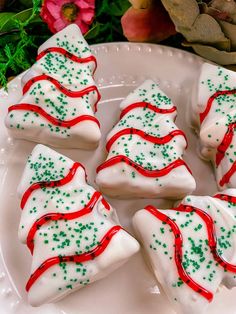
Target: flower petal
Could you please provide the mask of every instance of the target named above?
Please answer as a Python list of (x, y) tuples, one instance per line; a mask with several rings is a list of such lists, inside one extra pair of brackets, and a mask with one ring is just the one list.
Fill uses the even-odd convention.
[(52, 3), (56, 5), (60, 8), (65, 4), (71, 1), (69, 0), (44, 0), (44, 3)]
[(89, 28), (87, 24), (83, 23), (80, 25), (80, 27), (82, 34), (84, 34), (88, 32)]
[(79, 13), (80, 19), (86, 23), (87, 24), (91, 24), (93, 20), (95, 12), (93, 9), (82, 9)]
[(93, 10), (95, 7), (95, 1), (93, 0), (73, 0), (74, 2), (79, 8), (84, 9), (92, 8)]
[(55, 19), (58, 19), (60, 16), (60, 12), (61, 8), (58, 5), (51, 2), (47, 1), (47, 3), (45, 4), (48, 10)]
[(171, 35), (176, 34), (175, 28), (167, 13), (163, 7), (160, 3), (157, 3), (150, 8), (146, 9), (139, 9), (129, 8), (124, 15), (121, 20), (123, 31), (126, 38), (130, 41), (144, 41), (158, 42), (167, 38)]
[(41, 10), (40, 15), (44, 21), (48, 24), (50, 31), (54, 33), (61, 30), (65, 27), (71, 23), (63, 16), (62, 12), (62, 8), (64, 4), (74, 3), (79, 8), (77, 16), (75, 22), (81, 29), (82, 33), (86, 33), (89, 29), (88, 25), (92, 23), (94, 17), (95, 11), (95, 0), (44, 0)]
[(74, 23), (75, 23), (79, 26), (82, 33), (83, 34), (84, 34), (88, 31), (89, 27), (89, 26), (82, 21), (78, 16), (76, 20)]
[(60, 31), (61, 30), (69, 24), (70, 23), (68, 23), (62, 19), (57, 19), (54, 23), (54, 29), (55, 27), (56, 31)]
[(55, 20), (55, 18), (51, 15), (46, 6), (47, 5), (43, 5), (41, 10), (40, 15), (43, 21), (46, 22), (51, 32), (54, 33), (56, 32), (56, 30), (53, 25)]

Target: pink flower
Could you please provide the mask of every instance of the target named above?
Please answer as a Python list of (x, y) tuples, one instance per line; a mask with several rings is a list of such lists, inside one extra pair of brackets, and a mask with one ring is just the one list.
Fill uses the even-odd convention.
[(134, 5), (128, 9), (123, 16), (121, 20), (124, 35), (129, 41), (152, 42), (159, 42), (167, 38), (172, 35), (176, 34), (175, 28), (167, 12), (161, 3), (161, 1), (156, 1), (144, 0), (140, 1), (129, 0)]
[(95, 12), (95, 0), (44, 0), (43, 3), (40, 15), (45, 22), (47, 23), (49, 28), (52, 33), (58, 32), (68, 25), (72, 23), (77, 24), (80, 28), (83, 34), (89, 30), (89, 26), (93, 21), (94, 16)]

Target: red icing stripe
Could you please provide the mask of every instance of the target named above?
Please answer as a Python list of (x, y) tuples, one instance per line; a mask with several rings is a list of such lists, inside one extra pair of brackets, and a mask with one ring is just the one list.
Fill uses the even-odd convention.
[(157, 113), (164, 114), (172, 113), (176, 111), (176, 107), (174, 105), (173, 107), (169, 109), (165, 109), (159, 108), (155, 106), (154, 107), (151, 103), (143, 102), (136, 102), (138, 103), (134, 103), (128, 106), (124, 109), (122, 111), (120, 117), (120, 119), (125, 115), (132, 110), (136, 108), (147, 108)]
[(208, 214), (204, 211), (198, 208), (191, 206), (181, 205), (174, 210), (176, 210), (186, 212), (195, 212), (205, 223), (207, 228), (208, 236), (208, 244), (210, 248), (214, 258), (217, 263), (222, 266), (225, 270), (236, 273), (236, 265), (231, 264), (226, 261), (218, 254), (217, 249), (217, 240), (215, 231), (214, 222), (210, 215)]
[(185, 166), (191, 174), (191, 171), (183, 160), (179, 159), (178, 159), (171, 163), (167, 166), (162, 169), (158, 170), (148, 170), (144, 168), (138, 164), (134, 162), (129, 158), (127, 156), (119, 155), (115, 156), (101, 164), (97, 169), (97, 173), (102, 170), (108, 167), (110, 167), (117, 164), (117, 163), (124, 162), (128, 165), (132, 167), (144, 176), (149, 177), (161, 177), (166, 175), (170, 172), (175, 168), (182, 166)]
[(236, 171), (236, 160), (235, 160), (228, 172), (224, 174), (224, 175), (220, 181), (219, 184), (220, 186), (224, 186), (225, 184), (229, 183), (229, 182), (231, 178), (234, 174)]
[(8, 112), (10, 112), (16, 110), (22, 110), (34, 112), (40, 115), (54, 125), (61, 127), (66, 127), (68, 128), (78, 124), (84, 121), (91, 121), (95, 122), (100, 128), (100, 124), (98, 120), (94, 117), (90, 115), (82, 115), (70, 120), (61, 120), (54, 117), (49, 114), (43, 109), (40, 107), (36, 105), (35, 105), (23, 103), (19, 104), (13, 105), (9, 107)]
[(54, 52), (59, 53), (63, 55), (67, 58), (75, 62), (80, 63), (85, 63), (94, 62), (95, 66), (94, 73), (97, 67), (97, 63), (96, 58), (92, 55), (88, 57), (84, 58), (81, 58), (69, 52), (63, 48), (59, 47), (51, 47), (46, 49), (40, 53), (38, 55), (36, 59), (37, 61), (39, 60), (47, 54), (49, 53), (53, 53)]
[[(50, 221), (65, 220), (72, 220), (83, 216), (90, 213), (101, 196), (102, 196), (101, 193), (96, 191), (88, 203), (85, 207), (77, 211), (68, 213), (48, 213), (37, 219), (31, 228), (28, 234), (27, 239), (27, 245), (31, 253), (32, 254), (33, 254), (34, 246), (34, 239), (35, 233), (39, 230), (41, 226)], [(102, 197), (102, 202), (106, 209), (110, 210), (110, 207), (108, 203)]]
[(103, 197), (101, 201), (103, 205), (107, 210), (110, 210), (110, 206), (108, 202), (107, 202)]
[(229, 90), (217, 91), (209, 98), (205, 109), (204, 112), (200, 113), (200, 122), (202, 123), (208, 114), (212, 106), (214, 100), (218, 97), (222, 95), (229, 95), (236, 94), (236, 89), (232, 89), (234, 90)]
[(226, 152), (232, 141), (234, 135), (234, 131), (236, 128), (236, 123), (233, 123), (229, 125), (224, 137), (221, 143), (218, 147), (217, 149), (216, 160), (216, 166), (218, 166), (223, 158), (224, 158)]
[[(175, 236), (175, 260), (179, 275), (181, 279), (195, 291), (199, 293), (210, 301), (213, 297), (212, 293), (206, 290), (204, 293), (204, 288), (200, 287), (200, 291), (197, 287), (191, 277), (187, 278), (184, 270), (182, 264), (182, 248), (183, 244), (181, 231), (179, 229), (176, 223), (167, 216), (151, 206), (147, 206), (146, 208), (159, 219), (169, 224)], [(213, 220), (209, 214), (198, 208), (191, 206), (180, 204), (177, 208), (173, 208), (172, 210), (184, 212), (193, 212), (197, 214), (204, 222), (206, 224), (208, 236), (208, 244), (214, 259), (217, 263), (227, 271), (231, 272), (236, 273), (236, 265), (231, 264), (226, 261), (218, 254), (217, 249), (217, 241), (215, 229)], [(214, 197), (219, 198), (232, 200), (232, 196), (221, 195), (219, 194)], [(236, 201), (234, 197), (232, 201)], [(190, 282), (187, 281), (190, 280)]]
[(210, 302), (213, 298), (213, 294), (209, 291), (204, 288), (199, 284), (194, 281), (187, 273), (184, 268), (182, 263), (183, 255), (182, 249), (183, 245), (183, 240), (181, 232), (177, 224), (171, 219), (169, 217), (152, 206), (148, 206), (144, 208), (158, 219), (168, 224), (171, 228), (175, 237), (175, 246), (174, 244), (175, 251), (175, 261), (178, 273), (183, 282), (187, 284), (191, 289), (200, 294)]
[[(221, 143), (218, 147), (217, 149), (216, 160), (216, 166), (218, 166), (223, 158), (224, 158), (226, 152), (229, 146), (232, 141), (234, 133), (234, 129), (236, 128), (236, 123), (231, 123), (228, 127), (228, 129)], [(200, 113), (200, 122), (202, 123), (208, 114), (212, 106), (214, 100), (218, 97), (222, 95), (231, 95), (236, 94), (236, 89), (232, 90), (217, 91), (209, 98), (205, 109), (204, 112)], [(231, 177), (236, 171), (236, 161), (235, 161), (232, 166), (229, 170), (222, 178), (219, 183), (220, 186), (224, 186), (223, 185), (228, 183)]]
[(132, 128), (127, 128), (120, 131), (113, 135), (107, 143), (106, 146), (108, 153), (113, 143), (119, 138), (124, 135), (137, 135), (141, 137), (145, 140), (151, 142), (155, 144), (162, 145), (167, 143), (172, 140), (175, 136), (183, 136), (185, 139), (187, 144), (187, 140), (185, 135), (183, 131), (179, 130), (175, 130), (171, 132), (167, 135), (162, 137), (158, 137), (150, 135), (146, 133), (141, 130)]
[(87, 87), (85, 89), (78, 91), (73, 91), (66, 88), (58, 81), (49, 75), (44, 74), (42, 75), (36, 76), (31, 79), (24, 85), (23, 90), (23, 95), (30, 89), (33, 84), (39, 81), (46, 80), (50, 82), (61, 92), (66, 95), (73, 98), (77, 98), (82, 97), (87, 94), (94, 91), (97, 93), (97, 100), (95, 104), (94, 103), (95, 113), (97, 110), (97, 105), (101, 97), (101, 96), (96, 86), (95, 85)]
[(29, 290), (38, 278), (46, 271), (51, 267), (58, 264), (63, 263), (73, 262), (74, 263), (83, 263), (92, 260), (102, 254), (109, 244), (112, 239), (122, 228), (121, 226), (114, 226), (108, 231), (100, 241), (99, 245), (98, 245), (92, 250), (88, 252), (79, 255), (61, 256), (56, 256), (48, 259), (41, 264), (31, 276), (26, 285), (26, 291), (30, 291)]
[(68, 183), (73, 179), (76, 172), (79, 167), (82, 167), (84, 171), (85, 171), (84, 167), (80, 164), (81, 163), (75, 162), (72, 167), (69, 171), (67, 175), (63, 178), (59, 180), (55, 181), (45, 181), (33, 183), (25, 192), (22, 197), (21, 202), (21, 209), (23, 209), (28, 199), (32, 193), (34, 191), (38, 189), (45, 188), (51, 188), (55, 187), (62, 186)]
[(234, 196), (229, 195), (225, 194), (217, 194), (213, 197), (215, 198), (219, 198), (218, 199), (232, 203), (236, 205), (236, 197)]

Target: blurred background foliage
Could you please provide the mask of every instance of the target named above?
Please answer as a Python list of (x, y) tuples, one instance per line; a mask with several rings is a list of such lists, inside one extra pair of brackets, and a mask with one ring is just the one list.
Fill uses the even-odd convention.
[[(42, 4), (42, 0), (30, 0), (6, 1), (0, 0), (0, 6), (1, 10), (0, 15), (0, 85), (5, 86), (9, 77), (16, 75), (30, 67), (34, 62), (37, 52), (38, 46), (48, 39), (52, 34), (49, 30), (47, 24), (43, 22), (39, 14)], [(103, 42), (122, 41), (126, 40), (123, 33), (120, 21), (121, 17), (130, 5), (129, 0), (96, 0), (95, 18), (88, 32), (85, 37), (90, 44), (102, 43)]]

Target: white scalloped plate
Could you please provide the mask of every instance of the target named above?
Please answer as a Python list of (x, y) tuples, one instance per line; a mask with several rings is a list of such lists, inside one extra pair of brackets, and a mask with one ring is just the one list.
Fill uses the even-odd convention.
[[(17, 102), (21, 93), (19, 76), (9, 84), (9, 95), (4, 91), (0, 90), (0, 173), (1, 177), (0, 190), (1, 195), (0, 226), (0, 314), (34, 314), (38, 313), (51, 314), (147, 314), (174, 314), (163, 292), (159, 290), (154, 277), (147, 267), (140, 252), (125, 265), (106, 278), (74, 293), (56, 304), (47, 305), (39, 308), (33, 308), (27, 304), (27, 298), (24, 287), (29, 275), (31, 258), (26, 246), (19, 243), (17, 236), (17, 232), (20, 215), (20, 211), (16, 197), (16, 190), (27, 156), (31, 151), (35, 144), (23, 141), (17, 141), (8, 137), (3, 121), (9, 105)], [(216, 187), (212, 170), (209, 164), (199, 159), (197, 155), (197, 139), (191, 130), (185, 114), (191, 95), (191, 88), (194, 80), (197, 76), (202, 59), (194, 55), (179, 50), (157, 45), (122, 43), (115, 44), (96, 45), (92, 48), (98, 62), (96, 77), (102, 96), (102, 100), (97, 114), (101, 123), (103, 138), (99, 147), (96, 151), (87, 152), (78, 150), (59, 150), (64, 154), (83, 163), (87, 169), (89, 181), (93, 184), (96, 166), (104, 159), (104, 140), (107, 133), (118, 118), (118, 106), (120, 101), (136, 86), (148, 77), (154, 79), (173, 100), (178, 108), (177, 124), (186, 132), (189, 143), (189, 147), (185, 158), (192, 169), (198, 185), (195, 194), (212, 194), (216, 192)], [(131, 219), (135, 211), (151, 202), (147, 200), (133, 200), (125, 201), (110, 199), (111, 204), (116, 208), (122, 224), (132, 232)], [(236, 290), (228, 291), (223, 288), (209, 308), (208, 314), (236, 314)], [(154, 200), (152, 204), (165, 207), (170, 206), (170, 202)]]

